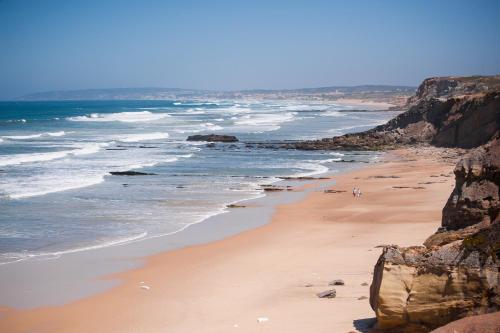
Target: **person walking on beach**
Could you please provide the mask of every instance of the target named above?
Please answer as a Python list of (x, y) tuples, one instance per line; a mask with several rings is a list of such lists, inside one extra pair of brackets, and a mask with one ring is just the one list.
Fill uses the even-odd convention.
[(357, 192), (357, 196), (360, 197), (361, 197), (362, 193), (360, 189), (358, 187)]
[(353, 193), (353, 197), (356, 197), (357, 195), (357, 189), (358, 188), (354, 187), (352, 193)]

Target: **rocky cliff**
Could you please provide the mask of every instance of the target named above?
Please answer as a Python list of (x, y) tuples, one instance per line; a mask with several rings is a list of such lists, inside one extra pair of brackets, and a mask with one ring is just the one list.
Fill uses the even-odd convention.
[(434, 78), (425, 80), (418, 89), (416, 95), (409, 99), (407, 110), (385, 124), (364, 132), (349, 134), (337, 137), (306, 141), (290, 145), (287, 147), (308, 150), (339, 149), (375, 150), (384, 149), (391, 149), (410, 144), (429, 143), (437, 146), (471, 148), (486, 143), (500, 129), (500, 76), (492, 77), (454, 78)]
[(494, 76), (482, 76), (460, 77), (435, 77), (425, 79), (417, 89), (415, 95), (409, 98), (407, 102), (407, 106), (415, 105), (420, 101), (428, 99), (440, 99), (445, 100), (454, 97), (460, 97), (497, 90), (500, 90), (500, 75)]
[(459, 161), (455, 169), (456, 185), (443, 211), (442, 228), (421, 246), (403, 248), (396, 246), (385, 247), (375, 267), (373, 280), (370, 290), (370, 303), (377, 316), (377, 329), (395, 332), (426, 332), (455, 320), (472, 315), (494, 312), (500, 310), (500, 236), (499, 199), (500, 177), (499, 167), (500, 159), (500, 140), (497, 133), (489, 143), (472, 151)]
[(442, 221), (442, 226), (447, 229), (454, 230), (465, 228), (474, 225), (478, 224), (486, 226), (492, 223), (499, 218), (500, 202), (499, 203), (500, 183), (500, 139), (495, 138), (492, 142), (469, 153), (467, 157), (459, 161), (454, 170), (456, 181), (455, 187), (446, 204), (443, 210)]

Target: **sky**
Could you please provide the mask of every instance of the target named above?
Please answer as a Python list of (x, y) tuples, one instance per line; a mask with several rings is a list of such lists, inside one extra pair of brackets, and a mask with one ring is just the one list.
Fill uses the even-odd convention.
[(261, 89), (281, 89), (363, 84), (418, 85), (424, 78), (432, 76), (500, 74), (500, 1), (421, 0), (409, 1), (372, 0), (318, 1), (229, 0), (225, 1), (83, 0), (0, 0), (0, 99), (14, 98), (25, 94), (43, 91), (85, 89), (91, 88), (168, 87), (222, 90)]

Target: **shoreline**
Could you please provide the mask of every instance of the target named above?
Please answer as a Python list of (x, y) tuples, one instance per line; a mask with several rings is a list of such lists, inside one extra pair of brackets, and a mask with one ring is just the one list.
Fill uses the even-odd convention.
[[(92, 250), (97, 250), (117, 246), (125, 246), (132, 243), (146, 241), (157, 238), (166, 237), (182, 232), (194, 225), (199, 224), (223, 214), (230, 212), (228, 206), (245, 202), (256, 200), (260, 198), (265, 197), (266, 193), (263, 189), (261, 184), (255, 183), (256, 193), (248, 193), (249, 197), (235, 200), (230, 200), (198, 220), (185, 225), (176, 230), (163, 234), (141, 236), (144, 232), (139, 235), (132, 235), (120, 239), (112, 240), (106, 243), (90, 245), (86, 245), (79, 247), (50, 252), (42, 252), (38, 254), (30, 255), (26, 257), (4, 262), (0, 262), (0, 267), (7, 265), (33, 260), (48, 260), (57, 259), (63, 255), (65, 255)], [(328, 177), (340, 173), (347, 172), (341, 167), (334, 169), (329, 169), (322, 164), (319, 160), (317, 165), (326, 170), (312, 170), (284, 176), (269, 176), (266, 184), (281, 187), (299, 182), (301, 184), (305, 183), (298, 178), (305, 177)], [(347, 168), (347, 171), (358, 168), (361, 163), (367, 163), (360, 161), (354, 161), (351, 166)], [(374, 152), (374, 157), (378, 158), (377, 153)], [(79, 188), (73, 188), (69, 190), (74, 190)], [(258, 189), (263, 191), (257, 193)]]
[[(35, 329), (54, 332), (115, 331), (156, 331), (166, 329), (178, 332), (211, 331), (218, 332), (235, 330), (253, 332), (259, 327), (268, 331), (324, 331), (325, 327), (348, 331), (366, 324), (366, 319), (373, 316), (367, 300), (357, 300), (362, 296), (367, 297), (368, 288), (360, 283), (371, 283), (371, 271), (380, 251), (373, 246), (396, 241), (401, 245), (416, 245), (439, 226), (441, 209), (449, 194), (453, 178), (448, 176), (423, 189), (395, 189), (387, 185), (415, 186), (420, 178), (449, 173), (453, 168), (453, 163), (430, 160), (425, 155), (409, 162), (412, 151), (406, 150), (398, 153), (399, 157), (335, 176), (335, 185), (331, 188), (345, 190), (345, 193), (328, 194), (318, 191), (319, 184), (302, 183), (312, 190), (297, 202), (280, 204), (272, 214), (272, 222), (217, 241), (161, 253), (147, 258), (144, 266), (108, 276), (104, 280), (119, 279), (121, 284), (109, 290), (63, 306), (46, 307), (30, 310), (18, 310), (4, 309), (1, 313), (0, 327), (11, 333)], [(343, 278), (347, 286), (337, 287), (337, 298), (333, 300), (319, 300), (314, 293), (329, 289), (328, 280)], [(363, 190), (363, 197), (353, 199), (350, 191), (354, 184)], [(392, 216), (387, 213), (416, 203), (416, 206)], [(269, 322), (257, 323), (259, 317), (269, 318)], [(384, 178), (387, 173), (402, 178)], [(89, 318), (89, 309), (99, 310)], [(379, 230), (373, 230), (373, 222)]]
[[(143, 267), (145, 258), (169, 251), (174, 251), (180, 248), (214, 242), (269, 223), (275, 207), (282, 204), (299, 201), (307, 194), (309, 185), (326, 186), (333, 184), (332, 176), (362, 167), (362, 162), (356, 162), (351, 165), (321, 173), (313, 173), (319, 178), (305, 181), (298, 179), (271, 179), (271, 185), (281, 188), (292, 186), (293, 191), (261, 192), (253, 197), (231, 201), (214, 214), (198, 222), (187, 225), (180, 230), (167, 234), (142, 238), (132, 241), (109, 246), (99, 246), (71, 251), (56, 255), (47, 255), (28, 258), (0, 265), (0, 292), (3, 302), (0, 307), (24, 310), (48, 306), (57, 306), (76, 301), (108, 290), (120, 284), (118, 280), (109, 280), (105, 277), (139, 267)], [(227, 206), (241, 203), (245, 204), (246, 209), (235, 209)]]

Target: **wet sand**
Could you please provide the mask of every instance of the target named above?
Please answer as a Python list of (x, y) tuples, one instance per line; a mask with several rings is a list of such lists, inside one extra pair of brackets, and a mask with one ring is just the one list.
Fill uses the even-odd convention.
[[(207, 244), (193, 246), (148, 257), (143, 267), (112, 275), (107, 279), (119, 279), (121, 283), (110, 290), (65, 305), (27, 310), (2, 309), (0, 313), (0, 332), (278, 332), (346, 332), (360, 330), (371, 322), (374, 315), (368, 303), (369, 291), (373, 267), (381, 251), (377, 246), (382, 244), (419, 245), (440, 225), (441, 210), (452, 189), (454, 178), (450, 174), (454, 164), (453, 159), (445, 161), (437, 157), (438, 150), (430, 149), (416, 156), (414, 150), (399, 151), (396, 155), (392, 154), (384, 162), (338, 176), (332, 189), (347, 191), (338, 193), (324, 193), (321, 187), (298, 202), (278, 206), (270, 223), (225, 239)], [(333, 299), (319, 299), (316, 293), (333, 288), (327, 285), (332, 279), (343, 279), (346, 286), (336, 286), (337, 297)], [(359, 198), (354, 198), (351, 191), (354, 186), (360, 187), (364, 194)]]

